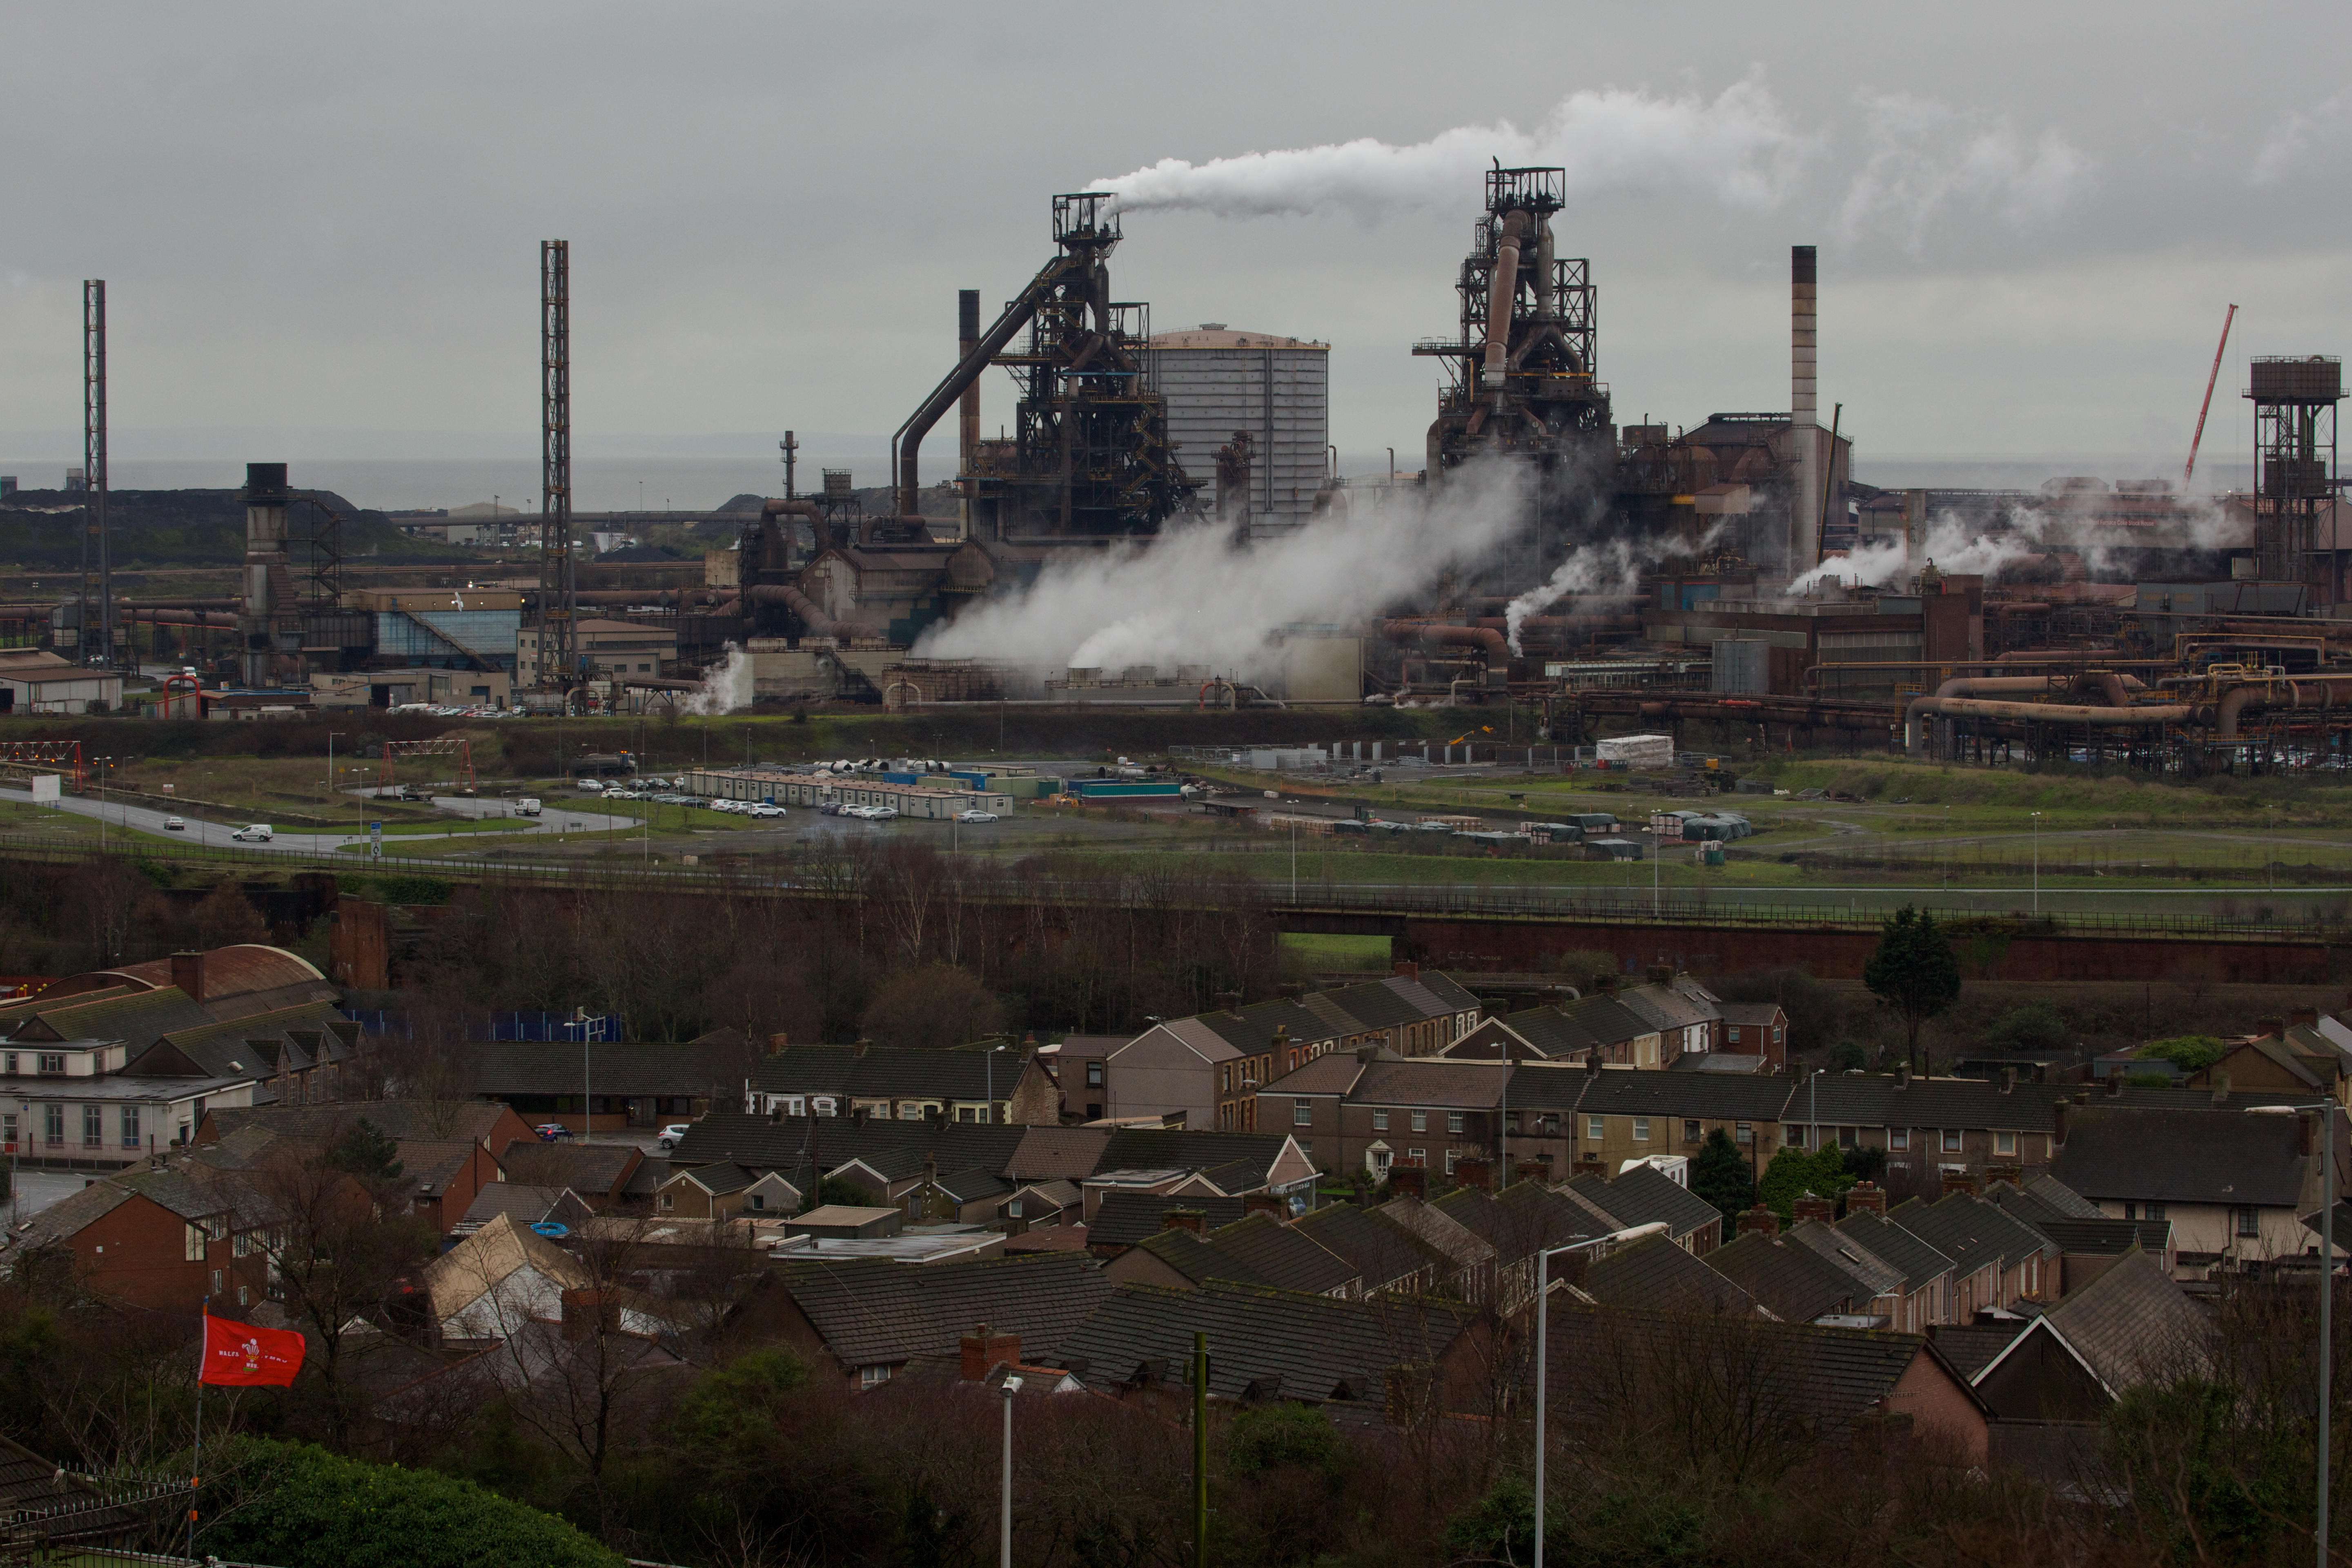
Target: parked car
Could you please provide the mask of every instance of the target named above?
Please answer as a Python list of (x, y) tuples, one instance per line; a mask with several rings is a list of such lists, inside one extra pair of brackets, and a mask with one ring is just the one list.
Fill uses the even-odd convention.
[(602, 794), (604, 787), (601, 781), (591, 778), (583, 778), (576, 781), (576, 788), (583, 793)]
[(184, 831), (185, 824), (182, 818), (176, 816), (168, 816), (164, 824), (165, 831)]
[(268, 824), (253, 824), (232, 832), (231, 837), (235, 840), (255, 842), (270, 842), (274, 837), (274, 828)]
[(547, 1123), (535, 1126), (533, 1131), (542, 1142), (564, 1141), (572, 1137), (572, 1131), (562, 1123)]
[(864, 812), (869, 820), (881, 821), (894, 820), (901, 814), (895, 808), (885, 805), (871, 805), (864, 808)]
[(970, 824), (992, 823), (1000, 820), (998, 814), (980, 809), (969, 809), (957, 814), (955, 820), (960, 823)]
[(665, 1152), (673, 1149), (688, 1131), (691, 1124), (684, 1123), (668, 1124), (662, 1129), (656, 1141), (658, 1148)]

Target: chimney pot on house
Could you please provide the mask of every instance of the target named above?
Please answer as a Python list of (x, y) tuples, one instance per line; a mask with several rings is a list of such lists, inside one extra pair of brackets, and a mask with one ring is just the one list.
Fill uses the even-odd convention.
[(1359, 1063), (1369, 1064), (1377, 1060), (1381, 1047), (1376, 1042), (1360, 1045), (1354, 1053)]
[(2106, 1081), (2107, 1093), (2112, 1098), (2121, 1098), (2125, 1086), (2125, 1072), (2119, 1068), (2111, 1072)]
[(786, 1032), (773, 1032), (767, 1037), (767, 1050), (770, 1055), (778, 1055), (782, 1053), (789, 1047), (789, 1037)]
[(1979, 1192), (1979, 1179), (1976, 1172), (1965, 1170), (1954, 1170), (1941, 1173), (1941, 1185), (1944, 1196), (1958, 1193), (1974, 1194)]
[(1550, 1160), (1547, 1158), (1523, 1159), (1514, 1163), (1514, 1180), (1548, 1184), (1552, 1180)]
[(2257, 1034), (2255, 1038), (2279, 1037), (2283, 1032), (2284, 1019), (2274, 1016), (2257, 1018)]
[(1849, 1215), (1856, 1213), (1868, 1213), (1885, 1215), (1887, 1206), (1887, 1193), (1874, 1183), (1865, 1181), (1858, 1184), (1846, 1194), (1846, 1204)]
[(2064, 1148), (2070, 1130), (2074, 1101), (2069, 1099), (2062, 1099), (2053, 1105), (2053, 1152)]
[(1426, 1194), (1426, 1171), (1423, 1165), (1402, 1162), (1391, 1163), (1388, 1173), (1388, 1179), (1392, 1194), (1421, 1198)]
[(2012, 1066), (2002, 1068), (2001, 1085), (2000, 1092), (2004, 1094), (2012, 1093), (2017, 1083), (2017, 1068)]
[(1760, 1233), (1769, 1238), (1777, 1237), (1779, 1230), (1778, 1215), (1766, 1205), (1760, 1203), (1738, 1215), (1737, 1233), (1743, 1236), (1751, 1232)]
[(1899, 1089), (1907, 1089), (1910, 1081), (1910, 1064), (1906, 1061), (1898, 1065), (1895, 1074), (1895, 1086)]
[(620, 1330), (620, 1301), (612, 1293), (591, 1287), (563, 1289), (561, 1296), (562, 1331), (564, 1341), (579, 1343), (594, 1336), (597, 1332), (614, 1333)]
[(200, 1005), (205, 999), (205, 953), (200, 951), (180, 951), (173, 953), (171, 959), (171, 973), (173, 984)]
[(1230, 1016), (1240, 1016), (1241, 994), (1234, 992), (1219, 993), (1214, 999), (1216, 1006)]
[(1265, 1214), (1278, 1223), (1287, 1223), (1290, 1215), (1287, 1202), (1278, 1194), (1266, 1192), (1255, 1192), (1244, 1194), (1244, 1215)]
[(872, 1045), (870, 1038), (860, 1038), (853, 1044), (853, 1058), (863, 1058), (867, 1056)]
[(1456, 1163), (1454, 1176), (1457, 1184), (1464, 1187), (1473, 1187), (1482, 1191), (1492, 1191), (1491, 1168), (1487, 1162), (1481, 1160), (1461, 1160)]
[(987, 1323), (982, 1323), (960, 1341), (961, 1381), (983, 1382), (997, 1365), (1019, 1362), (1020, 1336), (1016, 1333), (994, 1332)]
[(1189, 1231), (1197, 1236), (1203, 1235), (1205, 1228), (1205, 1210), (1180, 1207), (1163, 1211), (1163, 1229), (1181, 1229)]
[(2314, 1006), (2299, 1006), (2290, 1009), (2286, 1019), (2290, 1026), (2315, 1027), (2318, 1020), (2318, 1010)]
[(1585, 1061), (1586, 1069), (1589, 1074), (1597, 1076), (1602, 1069), (1601, 1055), (1597, 1047), (1587, 1052)]
[(1601, 1155), (1589, 1152), (1577, 1157), (1574, 1163), (1574, 1170), (1577, 1176), (1591, 1175), (1606, 1179), (1606, 1166)]
[(2231, 1078), (2227, 1071), (2219, 1071), (2214, 1074), (2211, 1103), (2218, 1106), (2227, 1102), (2231, 1090)]
[(1411, 980), (1418, 980), (1418, 963), (1413, 961), (1400, 960), (1395, 962), (1392, 967), (1393, 976)]
[(1672, 984), (1675, 971), (1669, 964), (1653, 964), (1645, 971), (1645, 979), (1648, 984), (1664, 985)]
[(1792, 1222), (1796, 1224), (1816, 1221), (1825, 1224), (1832, 1223), (1835, 1216), (1835, 1205), (1833, 1200), (1817, 1195), (1809, 1191), (1797, 1197), (1792, 1205)]

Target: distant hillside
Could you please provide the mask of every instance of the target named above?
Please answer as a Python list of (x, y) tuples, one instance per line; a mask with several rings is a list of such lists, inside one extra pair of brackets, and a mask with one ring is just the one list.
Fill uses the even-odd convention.
[[(234, 565), (244, 558), (246, 508), (234, 489), (182, 489), (174, 490), (112, 490), (108, 497), (112, 565), (126, 570), (160, 566)], [(43, 569), (79, 568), (84, 500), (78, 492), (18, 490), (0, 509), (0, 560)], [(475, 560), (471, 553), (433, 542), (411, 540), (377, 511), (356, 509), (341, 497), (321, 491), (326, 501), (343, 516), (342, 546), (346, 560), (382, 556), (422, 562)], [(289, 529), (306, 534), (318, 517), (315, 509), (299, 504), (289, 513)], [(291, 547), (298, 562), (306, 558), (305, 547), (298, 542)]]

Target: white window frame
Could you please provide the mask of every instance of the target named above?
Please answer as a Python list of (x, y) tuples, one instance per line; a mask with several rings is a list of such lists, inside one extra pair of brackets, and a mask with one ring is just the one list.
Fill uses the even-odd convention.
[(1889, 1149), (1893, 1152), (1907, 1152), (1910, 1147), (1910, 1130), (1906, 1127), (1888, 1129)]
[(1633, 1139), (1636, 1142), (1648, 1142), (1650, 1138), (1650, 1126), (1651, 1119), (1645, 1116), (1638, 1116), (1632, 1119), (1633, 1131)]
[(1941, 1130), (1940, 1152), (1948, 1153), (1963, 1152), (1963, 1138), (1962, 1130), (1946, 1128)]
[(2018, 1151), (2018, 1134), (2013, 1131), (1995, 1131), (1995, 1154), (2004, 1156), (2015, 1156)]
[(1312, 1127), (1314, 1123), (1312, 1100), (1307, 1099), (1294, 1099), (1293, 1107), (1293, 1127)]
[(1423, 1132), (1427, 1131), (1427, 1113), (1425, 1110), (1414, 1110), (1410, 1114), (1410, 1131), (1417, 1132)]
[(1389, 1112), (1385, 1110), (1374, 1110), (1371, 1113), (1371, 1129), (1377, 1132), (1386, 1132), (1389, 1129)]
[(1589, 1142), (1599, 1142), (1605, 1140), (1605, 1117), (1595, 1115), (1589, 1115), (1586, 1119), (1586, 1135)]
[(1459, 1111), (1448, 1111), (1447, 1116), (1447, 1131), (1452, 1134), (1462, 1134), (1465, 1130), (1465, 1113)]

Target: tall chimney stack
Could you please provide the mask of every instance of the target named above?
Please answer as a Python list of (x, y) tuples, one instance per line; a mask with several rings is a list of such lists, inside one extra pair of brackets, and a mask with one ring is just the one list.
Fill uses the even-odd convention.
[(1816, 247), (1798, 245), (1791, 251), (1792, 307), (1791, 328), (1791, 411), (1790, 454), (1793, 464), (1789, 569), (1792, 575), (1812, 569), (1819, 559), (1820, 466), (1817, 449), (1817, 292)]
[[(979, 379), (975, 377), (962, 393), (960, 405), (960, 472), (965, 477), (963, 484), (964, 496), (961, 533), (969, 539), (972, 531), (971, 504), (976, 496), (976, 480), (971, 479), (980, 436), (981, 406)], [(979, 290), (973, 289), (959, 290), (959, 363), (970, 357), (978, 347), (981, 335)]]

